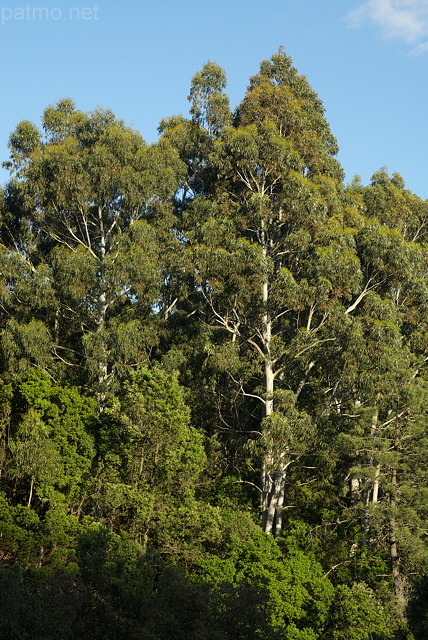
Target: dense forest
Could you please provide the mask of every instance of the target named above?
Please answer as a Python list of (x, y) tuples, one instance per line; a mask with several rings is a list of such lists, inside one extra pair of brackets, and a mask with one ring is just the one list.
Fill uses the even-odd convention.
[(380, 168), (366, 187), (358, 177), (346, 185), (322, 102), (282, 48), (250, 79), (246, 95), (233, 113), (230, 109), (224, 70), (208, 61), (190, 82), (190, 116), (175, 115), (160, 121), (158, 142), (150, 145), (108, 109), (80, 112), (69, 98), (45, 109), (40, 126), (22, 121), (10, 136), (9, 180), (0, 193), (0, 636), (5, 640), (420, 640), (428, 638), (428, 203), (406, 189), (402, 176)]

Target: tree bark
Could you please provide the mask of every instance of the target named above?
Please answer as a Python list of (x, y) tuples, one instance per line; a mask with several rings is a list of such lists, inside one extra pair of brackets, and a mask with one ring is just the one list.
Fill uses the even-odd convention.
[(276, 539), (280, 537), (282, 532), (282, 525), (284, 505), (285, 489), (285, 472), (282, 479), (280, 493), (277, 504), (276, 515), (276, 519), (274, 537)]
[(28, 498), (27, 507), (30, 507), (31, 505), (33, 493), (34, 483), (34, 476), (31, 476), (30, 487), (29, 496)]
[[(267, 533), (271, 533), (274, 523), (277, 502), (280, 491), (279, 482), (280, 484), (279, 469), (273, 471), (274, 461), (270, 453), (266, 451), (262, 463), (262, 493), (261, 497), (262, 505), (262, 528)], [(274, 385), (274, 374), (272, 361), (270, 353), (271, 337), (272, 326), (270, 317), (267, 306), (268, 305), (269, 287), (268, 281), (265, 281), (262, 286), (262, 297), (264, 309), (262, 320), (262, 327), (264, 362), (265, 384), (265, 399), (264, 408), (265, 418), (269, 418), (272, 414), (274, 409), (274, 401), (273, 397)], [(264, 252), (265, 258), (267, 253), (264, 248)]]
[(396, 507), (397, 473), (395, 467), (392, 471), (392, 488), (390, 502), (389, 535), (391, 569), (394, 591), (399, 615), (402, 622), (406, 623), (406, 614), (405, 614), (407, 603), (406, 584), (406, 580), (401, 571), (400, 566), (400, 559), (398, 547), (396, 524), (394, 511)]
[(375, 476), (373, 484), (372, 501), (373, 504), (377, 503), (378, 501), (379, 484), (380, 470), (381, 467), (379, 463), (378, 463), (376, 467)]
[[(104, 271), (104, 266), (107, 250), (107, 240), (104, 226), (102, 206), (98, 206), (98, 221), (100, 237), (98, 255), (99, 266), (98, 277), (98, 286), (99, 290), (97, 300), (97, 315), (96, 322), (98, 331), (102, 330), (105, 326), (108, 306), (107, 299), (105, 278)], [(98, 381), (100, 389), (98, 393), (98, 409), (100, 413), (103, 411), (106, 397), (105, 389), (103, 390), (104, 385), (108, 377), (108, 372), (107, 357), (98, 359)], [(103, 346), (103, 354), (107, 356), (105, 344)]]

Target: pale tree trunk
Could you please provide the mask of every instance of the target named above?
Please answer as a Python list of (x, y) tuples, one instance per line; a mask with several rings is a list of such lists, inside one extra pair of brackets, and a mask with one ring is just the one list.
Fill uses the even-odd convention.
[(391, 569), (394, 591), (399, 615), (402, 622), (406, 623), (406, 617), (405, 613), (407, 604), (407, 597), (406, 580), (400, 569), (400, 558), (398, 548), (397, 535), (397, 531), (394, 511), (396, 506), (397, 474), (395, 467), (392, 471), (392, 488), (390, 502), (389, 535), (390, 551)]
[[(101, 345), (97, 345), (97, 349), (102, 349), (98, 355), (97, 363), (98, 375), (98, 386), (99, 388), (97, 393), (98, 411), (100, 414), (104, 409), (107, 395), (105, 389), (105, 385), (108, 378), (107, 348), (103, 341), (102, 347)], [(106, 293), (102, 290), (98, 297), (97, 304), (98, 308), (97, 327), (97, 331), (101, 331), (104, 329), (106, 318), (107, 305), (106, 300)]]
[(278, 467), (272, 475), (271, 482), (272, 489), (267, 498), (268, 504), (266, 513), (264, 531), (269, 534), (271, 534), (275, 525), (275, 531), (277, 522), (275, 519), (277, 515), (277, 511), (280, 500), (283, 495), (283, 489), (284, 471), (281, 464)]
[(102, 208), (98, 207), (99, 228), (100, 236), (98, 255), (99, 268), (98, 275), (98, 282), (99, 292), (97, 300), (97, 324), (101, 329), (105, 324), (107, 308), (106, 291), (104, 276), (104, 265), (106, 254), (106, 243), (107, 241), (102, 216)]
[[(359, 496), (361, 484), (361, 478), (357, 477), (356, 475), (352, 475), (350, 479), (351, 499), (354, 504), (359, 500)], [(360, 400), (356, 399), (354, 403), (356, 411), (361, 405)]]
[(282, 526), (284, 505), (285, 489), (285, 473), (283, 473), (283, 477), (281, 485), (280, 492), (277, 504), (276, 513), (276, 519), (274, 535), (275, 539), (279, 538), (282, 533)]
[[(105, 326), (108, 305), (106, 291), (106, 284), (104, 278), (104, 263), (106, 255), (106, 244), (107, 240), (102, 217), (102, 208), (98, 206), (98, 219), (100, 235), (98, 257), (99, 255), (99, 262), (98, 283), (99, 291), (97, 299), (97, 316), (96, 321), (97, 327), (97, 331), (102, 331)], [(98, 410), (100, 413), (103, 411), (106, 398), (104, 387), (108, 377), (107, 352), (106, 346), (103, 344), (103, 353), (104, 357), (98, 359), (97, 368), (98, 366), (98, 381), (100, 389), (97, 395), (98, 403)]]
[[(274, 407), (273, 395), (274, 385), (274, 379), (272, 363), (270, 357), (271, 323), (267, 307), (269, 291), (268, 290), (268, 283), (267, 281), (262, 284), (262, 298), (264, 309), (262, 319), (263, 350), (265, 355), (264, 367), (265, 369), (265, 394), (264, 413), (266, 419), (272, 415)], [(262, 466), (262, 476), (261, 480), (262, 486), (261, 498), (262, 518), (262, 527), (268, 534), (272, 528), (270, 509), (270, 499), (271, 495), (274, 490), (274, 475), (272, 472), (272, 466), (273, 462), (268, 451), (263, 455)], [(264, 249), (264, 256), (266, 259), (266, 250)]]
[(277, 465), (275, 472), (269, 475), (269, 482), (266, 491), (269, 490), (265, 497), (265, 509), (263, 523), (263, 530), (269, 534), (273, 533), (275, 538), (281, 537), (285, 494), (285, 485), (287, 469), (291, 462), (286, 463), (282, 462)]
[(379, 483), (380, 471), (381, 467), (379, 463), (378, 463), (376, 467), (375, 476), (373, 485), (372, 502), (374, 504), (378, 502)]
[[(98, 307), (97, 330), (102, 330), (105, 325), (107, 308), (106, 295), (105, 291), (101, 291), (98, 297), (98, 302), (97, 300)], [(99, 371), (98, 381), (101, 386), (107, 379), (108, 375), (108, 369), (107, 365), (106, 358), (98, 359), (98, 373)], [(106, 356), (106, 351), (105, 346), (103, 350)]]
[[(263, 457), (262, 466), (262, 527), (265, 532), (270, 533), (272, 529), (273, 520), (272, 513), (272, 497), (275, 493), (276, 472), (273, 472), (273, 466), (274, 462), (270, 453), (266, 452)], [(269, 418), (272, 414), (274, 409), (273, 390), (274, 392), (274, 375), (272, 363), (270, 356), (271, 323), (267, 310), (263, 315), (263, 335), (265, 359), (264, 365), (265, 371), (265, 399), (264, 410), (265, 418)], [(268, 284), (264, 282), (263, 289), (263, 301), (265, 305), (267, 304), (268, 292)]]
[(28, 498), (27, 507), (30, 507), (31, 505), (33, 493), (34, 485), (34, 476), (31, 476), (30, 487), (29, 496)]
[[(269, 534), (274, 533), (275, 537), (280, 537), (282, 528), (282, 518), (284, 499), (286, 465), (282, 462), (275, 464), (272, 454), (267, 451), (262, 462), (262, 492), (261, 496), (262, 516), (262, 529)], [(263, 349), (265, 356), (264, 366), (265, 380), (265, 418), (269, 418), (274, 410), (274, 401), (273, 397), (275, 376), (271, 352), (272, 323), (268, 308), (269, 285), (267, 281), (262, 285), (262, 295), (264, 310), (262, 321)]]
[[(373, 503), (377, 502), (379, 487), (380, 465), (379, 463), (376, 463), (376, 467), (375, 476), (371, 489), (372, 489), (372, 501)], [(378, 422), (379, 414), (377, 408), (372, 419), (371, 436), (374, 440), (378, 427)], [(374, 457), (372, 453), (369, 460), (369, 464), (372, 466), (374, 461)]]
[[(372, 483), (366, 482), (363, 495), (364, 501), (364, 510), (362, 518), (363, 542), (364, 546), (367, 546), (369, 539), (370, 520), (369, 519), (369, 507), (370, 501), (377, 502), (379, 483), (380, 466), (378, 463), (376, 467), (375, 477)], [(372, 422), (370, 435), (373, 440), (375, 436), (378, 426), (378, 410), (376, 409), (372, 419)], [(367, 460), (367, 464), (371, 467), (374, 461), (374, 456), (372, 452)], [(375, 492), (376, 494), (376, 500), (374, 500)], [(374, 449), (374, 444), (372, 444), (372, 445)]]

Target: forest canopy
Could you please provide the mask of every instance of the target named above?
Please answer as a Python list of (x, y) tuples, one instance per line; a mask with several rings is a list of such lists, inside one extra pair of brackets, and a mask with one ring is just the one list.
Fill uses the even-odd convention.
[(428, 483), (426, 459), (428, 447), (428, 203), (406, 189), (404, 178), (381, 167), (366, 186), (357, 177), (347, 186), (322, 102), (282, 48), (259, 67), (237, 109), (230, 110), (225, 71), (209, 60), (191, 80), (189, 116), (175, 115), (160, 121), (158, 142), (150, 144), (106, 108), (83, 113), (69, 97), (45, 108), (40, 127), (26, 120), (10, 135), (9, 180), (0, 193), (0, 630), (1, 638), (137, 640), (423, 640), (428, 634)]

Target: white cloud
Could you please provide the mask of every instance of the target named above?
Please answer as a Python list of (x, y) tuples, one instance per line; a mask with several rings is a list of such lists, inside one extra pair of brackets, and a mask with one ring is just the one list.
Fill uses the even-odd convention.
[(367, 0), (356, 9), (348, 13), (347, 18), (348, 24), (358, 28), (368, 21), (378, 25), (381, 29), (385, 37), (391, 38), (405, 42), (414, 46), (412, 53), (417, 54), (425, 52), (428, 47), (428, 0)]
[(428, 41), (424, 41), (412, 49), (411, 54), (415, 56), (421, 55), (422, 54), (428, 52)]

